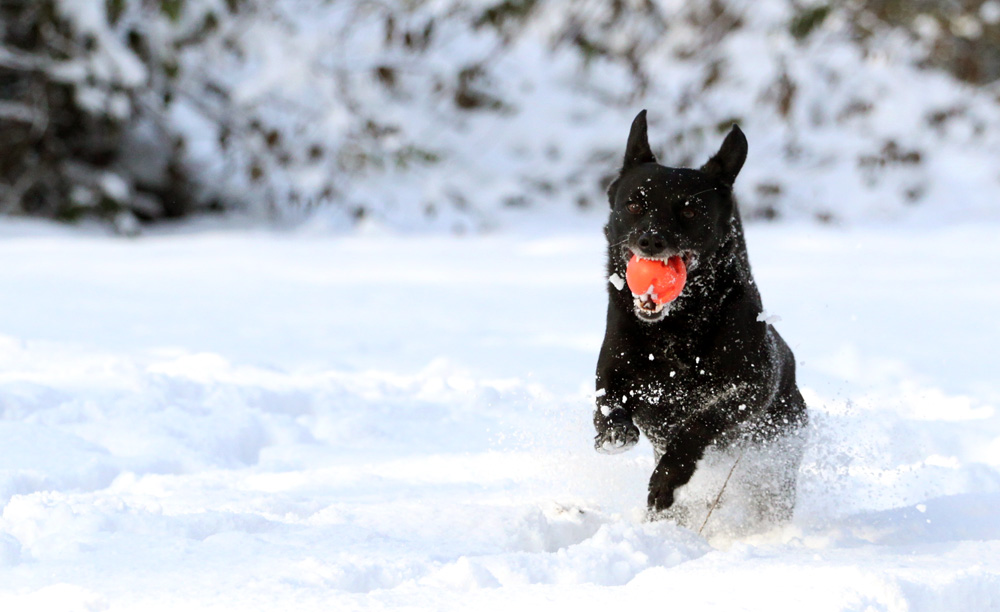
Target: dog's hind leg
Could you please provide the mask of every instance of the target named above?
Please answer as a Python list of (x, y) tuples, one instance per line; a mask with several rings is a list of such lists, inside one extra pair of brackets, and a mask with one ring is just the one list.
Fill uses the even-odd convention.
[(775, 524), (787, 522), (793, 517), (796, 499), (798, 471), (805, 448), (806, 438), (804, 428), (798, 428), (778, 438), (772, 439), (758, 446), (752, 453), (756, 456), (749, 477), (751, 498), (757, 518), (762, 524)]
[(798, 474), (808, 435), (808, 416), (806, 403), (794, 383), (794, 361), (790, 359), (791, 365), (785, 379), (785, 388), (772, 405), (772, 411), (769, 417), (770, 423), (779, 427), (764, 447), (768, 455), (763, 465), (771, 466), (770, 474), (762, 481), (764, 485), (760, 491), (760, 508), (764, 519), (773, 522), (786, 522), (792, 519), (796, 500)]

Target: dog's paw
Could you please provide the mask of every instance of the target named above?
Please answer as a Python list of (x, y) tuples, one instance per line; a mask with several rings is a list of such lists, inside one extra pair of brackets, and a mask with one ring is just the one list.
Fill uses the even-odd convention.
[(655, 482), (650, 482), (647, 504), (650, 520), (659, 520), (655, 517), (663, 518), (662, 514), (670, 508), (674, 502), (674, 487), (668, 482), (661, 481)]
[(638, 443), (640, 435), (639, 430), (624, 411), (620, 409), (615, 409), (607, 416), (603, 430), (596, 435), (594, 444), (596, 451), (607, 454), (615, 454), (627, 451)]

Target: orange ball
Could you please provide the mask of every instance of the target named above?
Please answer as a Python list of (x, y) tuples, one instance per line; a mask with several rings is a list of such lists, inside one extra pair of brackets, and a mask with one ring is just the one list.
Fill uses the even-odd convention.
[(633, 255), (628, 263), (626, 271), (626, 279), (629, 288), (634, 295), (645, 295), (649, 293), (655, 303), (662, 304), (670, 302), (677, 298), (683, 289), (687, 277), (685, 262), (678, 256), (670, 257), (667, 261), (646, 259)]

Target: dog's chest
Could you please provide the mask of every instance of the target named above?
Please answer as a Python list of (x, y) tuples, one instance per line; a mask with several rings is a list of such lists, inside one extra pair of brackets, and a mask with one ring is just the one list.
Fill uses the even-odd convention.
[(633, 414), (640, 418), (645, 415), (661, 420), (670, 414), (688, 412), (696, 395), (701, 395), (699, 389), (707, 383), (707, 374), (700, 357), (682, 356), (669, 345), (662, 345), (657, 347), (651, 346), (641, 351), (634, 351), (627, 355), (626, 376), (621, 387), (623, 395), (621, 402), (631, 405)]
[(654, 348), (651, 344), (642, 354), (634, 351), (628, 355), (630, 374), (622, 387), (622, 403), (629, 406), (635, 422), (655, 445), (662, 439), (668, 439), (673, 428), (682, 423), (691, 415), (704, 410), (717, 409), (737, 395), (752, 403), (754, 381), (718, 375), (719, 364), (708, 357), (704, 357), (684, 344), (666, 343)]

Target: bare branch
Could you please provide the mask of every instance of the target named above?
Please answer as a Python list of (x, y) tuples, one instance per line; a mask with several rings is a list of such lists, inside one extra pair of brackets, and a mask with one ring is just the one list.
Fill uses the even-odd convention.
[(36, 125), (45, 121), (44, 114), (36, 108), (15, 102), (4, 101), (0, 101), (0, 121), (11, 121), (31, 124)]
[(37, 56), (0, 46), (0, 66), (14, 70), (29, 71), (36, 71), (43, 69), (44, 60)]

